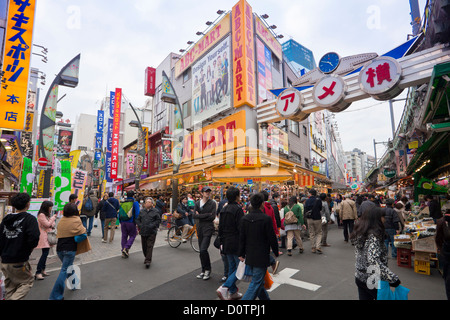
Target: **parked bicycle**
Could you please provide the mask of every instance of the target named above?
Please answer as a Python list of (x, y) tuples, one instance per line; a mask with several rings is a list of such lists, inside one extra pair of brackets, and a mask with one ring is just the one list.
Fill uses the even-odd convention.
[[(182, 236), (183, 226), (179, 227), (175, 225), (174, 225), (168, 229), (167, 238), (168, 243), (172, 248), (176, 248), (180, 246), (183, 242), (182, 240)], [(186, 241), (185, 242), (189, 241), (191, 246), (195, 252), (200, 252), (196, 225), (194, 225), (188, 233), (186, 237)]]

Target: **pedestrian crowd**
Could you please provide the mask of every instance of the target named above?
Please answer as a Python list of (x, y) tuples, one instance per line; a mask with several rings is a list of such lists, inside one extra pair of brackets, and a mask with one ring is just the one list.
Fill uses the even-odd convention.
[[(394, 259), (397, 253), (394, 244), (394, 236), (402, 231), (411, 211), (411, 202), (405, 197), (387, 198), (372, 194), (355, 195), (351, 194), (338, 195), (334, 198), (327, 194), (319, 194), (312, 188), (307, 195), (292, 195), (287, 199), (282, 199), (279, 193), (265, 190), (242, 200), (240, 190), (235, 187), (227, 187), (223, 198), (212, 196), (210, 187), (205, 187), (193, 198), (191, 193), (181, 195), (173, 213), (175, 223), (180, 229), (182, 242), (186, 241), (187, 236), (195, 223), (199, 246), (200, 273), (196, 277), (200, 280), (210, 280), (212, 271), (209, 251), (211, 242), (219, 249), (224, 266), (222, 285), (215, 291), (221, 300), (266, 300), (270, 299), (267, 290), (270, 281), (269, 266), (275, 275), (279, 267), (279, 258), (285, 248), (288, 256), (292, 256), (295, 248), (300, 255), (305, 251), (304, 241), (309, 239), (310, 251), (315, 254), (322, 254), (324, 248), (332, 246), (327, 242), (328, 225), (336, 223), (343, 232), (343, 241), (354, 246), (356, 255), (355, 268), (355, 282), (360, 299), (376, 299), (377, 290), (370, 277), (372, 266), (377, 266), (380, 279), (388, 282), (393, 287), (400, 285), (400, 278), (388, 268), (388, 254), (391, 247), (391, 255)], [(56, 223), (56, 215), (52, 215), (53, 202), (44, 201), (36, 218), (27, 212), (30, 205), (30, 195), (21, 192), (10, 200), (15, 212), (6, 215), (0, 226), (0, 246), (1, 270), (5, 278), (6, 300), (23, 299), (32, 287), (34, 280), (44, 280), (48, 275), (45, 271), (47, 257), (52, 246), (56, 246), (56, 252), (63, 265), (49, 297), (50, 300), (63, 300), (66, 281), (70, 277), (71, 289), (76, 289), (77, 281), (72, 265), (76, 255), (87, 252), (91, 249), (89, 239), (92, 229), (94, 217), (100, 217), (103, 243), (114, 242), (115, 229), (120, 225), (121, 231), (121, 257), (127, 259), (136, 237), (140, 234), (145, 268), (150, 269), (154, 244), (163, 216), (168, 210), (162, 196), (140, 198), (130, 190), (123, 201), (119, 201), (112, 192), (104, 193), (100, 201), (94, 192), (88, 192), (80, 204), (77, 195), (72, 194), (64, 207), (61, 219)], [(449, 297), (450, 236), (448, 226), (450, 214), (450, 200), (447, 207), (436, 206), (436, 200), (430, 196), (423, 205), (429, 207), (430, 215), (438, 224), (438, 244), (445, 260), (444, 273), (446, 289)], [(34, 249), (41, 249), (42, 253), (34, 275), (32, 275), (29, 257)], [(245, 293), (239, 293), (238, 282), (243, 279), (241, 268), (251, 280)], [(217, 233), (216, 242), (212, 239)]]

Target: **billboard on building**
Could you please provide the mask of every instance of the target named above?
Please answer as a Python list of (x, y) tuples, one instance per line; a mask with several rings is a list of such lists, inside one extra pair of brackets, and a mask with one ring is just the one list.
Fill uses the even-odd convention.
[(231, 107), (231, 78), (230, 74), (231, 70), (230, 63), (230, 55), (231, 41), (229, 36), (221, 42), (199, 61), (192, 66), (192, 112), (193, 122), (201, 122)]
[(292, 39), (285, 42), (282, 46), (283, 53), (284, 53), (288, 62), (293, 69), (293, 71), (301, 75), (307, 72), (316, 68), (316, 65), (314, 57), (313, 52)]
[(274, 98), (273, 94), (268, 89), (273, 89), (272, 72), (272, 53), (264, 44), (259, 38), (256, 41), (257, 62), (258, 70), (258, 102), (259, 104), (266, 100), (273, 100)]
[(177, 78), (202, 56), (204, 54), (209, 50), (215, 46), (218, 42), (230, 32), (230, 14), (228, 14), (223, 18), (205, 35), (185, 54), (176, 62), (175, 67), (175, 78)]
[(234, 107), (238, 108), (245, 105), (252, 107), (256, 107), (256, 91), (255, 66), (254, 37), (253, 18), (252, 8), (245, 0), (241, 0), (232, 8), (232, 25), (233, 41), (232, 45), (233, 55), (233, 87)]

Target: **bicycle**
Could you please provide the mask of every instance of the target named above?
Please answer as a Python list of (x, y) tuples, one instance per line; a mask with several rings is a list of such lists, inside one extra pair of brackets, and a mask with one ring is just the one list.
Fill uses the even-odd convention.
[[(183, 226), (179, 227), (175, 225), (175, 222), (173, 226), (169, 228), (167, 235), (167, 241), (168, 243), (172, 248), (176, 248), (180, 246), (182, 242), (182, 234)], [(188, 233), (186, 239), (190, 241), (190, 244), (193, 250), (197, 252), (200, 252), (199, 246), (198, 239), (196, 224), (195, 224)]]

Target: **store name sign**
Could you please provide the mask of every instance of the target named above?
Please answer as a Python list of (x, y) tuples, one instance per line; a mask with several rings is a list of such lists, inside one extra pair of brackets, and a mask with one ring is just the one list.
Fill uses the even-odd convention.
[(233, 85), (234, 107), (238, 108), (244, 105), (252, 107), (256, 107), (256, 94), (255, 87), (256, 80), (254, 76), (255, 60), (253, 21), (252, 7), (244, 0), (240, 0), (232, 9), (232, 31), (233, 69)]
[(246, 146), (246, 126), (245, 109), (228, 117), (218, 121), (201, 129), (196, 131), (191, 134), (184, 137), (184, 146), (182, 163), (187, 163), (192, 160), (203, 158), (237, 148)]
[(228, 14), (219, 22), (205, 35), (184, 55), (176, 62), (175, 67), (175, 77), (177, 78), (205, 53), (209, 50), (230, 32), (230, 14)]
[(261, 37), (261, 38), (269, 48), (281, 61), (283, 60), (283, 56), (282, 47), (278, 40), (273, 36), (272, 32), (267, 29), (267, 28), (258, 16), (256, 16), (255, 19), (255, 30), (257, 35)]

